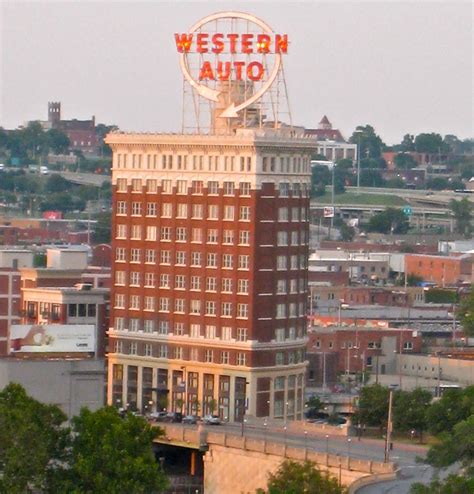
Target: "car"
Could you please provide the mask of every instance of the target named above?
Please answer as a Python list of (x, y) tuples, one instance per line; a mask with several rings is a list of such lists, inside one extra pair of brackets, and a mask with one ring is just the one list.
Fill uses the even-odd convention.
[(165, 420), (167, 416), (168, 415), (166, 411), (161, 411), (159, 412), (155, 411), (157, 412), (152, 412), (149, 414), (149, 418), (152, 420), (159, 421), (165, 421)]
[(47, 166), (40, 166), (40, 169), (39, 170), (41, 175), (47, 175), (49, 174), (49, 170)]
[(182, 422), (182, 423), (187, 424), (197, 424), (198, 420), (198, 417), (195, 415), (187, 415), (183, 417)]
[(203, 423), (209, 425), (220, 425), (221, 423), (220, 417), (216, 415), (207, 415), (203, 417)]
[(164, 421), (168, 422), (177, 423), (181, 423), (183, 419), (183, 416), (181, 412), (168, 412), (166, 416)]

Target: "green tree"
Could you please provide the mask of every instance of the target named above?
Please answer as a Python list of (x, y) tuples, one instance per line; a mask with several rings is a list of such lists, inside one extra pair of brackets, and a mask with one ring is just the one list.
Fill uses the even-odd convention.
[(375, 133), (375, 129), (369, 125), (358, 126), (350, 138), (350, 142), (358, 145), (360, 144), (359, 155), (361, 158), (380, 158), (383, 151), (385, 150), (386, 146), (380, 137)]
[(257, 492), (261, 494), (342, 494), (347, 493), (347, 489), (339, 485), (337, 479), (327, 472), (321, 472), (313, 462), (308, 461), (301, 463), (289, 460), (284, 460), (276, 472), (270, 475), (266, 490), (259, 489)]
[(327, 185), (331, 184), (331, 173), (327, 166), (321, 165), (313, 165), (311, 172), (311, 183), (312, 191), (311, 193), (312, 197), (317, 197), (325, 194), (325, 190)]
[(416, 483), (411, 487), (410, 494), (465, 494), (474, 492), (474, 477), (471, 473), (465, 476), (455, 474), (451, 474), (444, 480), (437, 479), (433, 480), (428, 486), (420, 483)]
[(449, 147), (444, 143), (441, 135), (436, 133), (422, 133), (417, 135), (415, 139), (415, 148), (417, 152), (428, 153), (432, 154), (443, 153), (449, 151)]
[(67, 152), (70, 146), (70, 141), (67, 135), (61, 131), (57, 129), (51, 128), (46, 133), (46, 141), (49, 148), (56, 154), (63, 154)]
[(389, 389), (379, 384), (373, 384), (375, 385), (365, 386), (361, 391), (359, 397), (357, 409), (353, 417), (353, 423), (359, 423), (370, 426), (377, 426), (381, 428), (386, 425), (388, 415), (389, 395)]
[(405, 134), (401, 143), (399, 147), (401, 152), (408, 152), (415, 151), (415, 140), (414, 136), (409, 134)]
[(96, 244), (103, 243), (111, 243), (111, 212), (102, 212), (97, 217), (97, 222), (95, 225), (93, 235), (93, 240)]
[(442, 397), (431, 405), (427, 412), (427, 418), (428, 430), (433, 434), (439, 434), (443, 432), (451, 432), (454, 426), (458, 423), (468, 418), (474, 414), (474, 386), (470, 386), (464, 389), (449, 389), (444, 392)]
[(314, 395), (313, 394), (306, 402), (307, 407), (315, 412), (315, 413), (319, 411), (322, 407), (322, 402), (320, 398)]
[(394, 160), (395, 166), (400, 169), (406, 170), (411, 169), (417, 166), (417, 164), (413, 157), (410, 154), (406, 153), (399, 153), (395, 156)]
[(474, 335), (474, 287), (472, 287), (469, 295), (461, 300), (457, 311), (457, 315), (466, 334), (470, 336)]
[(472, 230), (471, 222), (472, 220), (472, 203), (466, 198), (461, 199), (463, 200), (457, 201), (452, 199), (449, 204), (454, 217), (456, 222), (455, 228), (456, 232), (466, 236), (469, 236)]
[(52, 174), (47, 179), (45, 188), (47, 193), (57, 193), (66, 191), (72, 188), (71, 183), (58, 174)]
[(394, 396), (393, 415), (393, 421), (394, 429), (400, 432), (405, 432), (413, 430), (419, 433), (421, 442), (423, 433), (427, 428), (427, 411), (433, 398), (431, 392), (417, 388), (410, 392), (400, 390), (396, 392)]
[(354, 238), (356, 233), (355, 229), (351, 226), (347, 225), (346, 223), (342, 223), (340, 227), (341, 240), (345, 242), (351, 242)]
[(391, 208), (387, 208), (386, 210), (376, 214), (370, 218), (368, 228), (369, 231), (381, 233), (391, 233), (398, 234), (407, 232), (409, 228), (409, 223), (408, 218), (401, 209)]
[(73, 493), (143, 494), (162, 491), (167, 485), (167, 479), (157, 466), (152, 449), (152, 440), (163, 431), (151, 427), (144, 418), (128, 413), (122, 418), (114, 407), (106, 407), (93, 412), (83, 408), (80, 414), (72, 420), (71, 444), (66, 461), (51, 478), (50, 492)]
[(436, 190), (444, 190), (448, 189), (450, 184), (448, 180), (446, 178), (440, 177), (433, 177), (435, 178), (430, 178), (426, 180), (426, 187), (427, 189)]
[(375, 169), (365, 169), (361, 170), (360, 177), (360, 185), (366, 187), (385, 187), (385, 181), (379, 171)]
[(66, 419), (65, 414), (57, 407), (53, 405), (45, 405), (28, 396), (23, 388), (17, 384), (9, 384), (0, 393), (0, 493), (21, 494), (36, 490), (43, 491), (55, 465), (64, 460), (64, 449), (67, 443), (68, 430), (62, 426)]

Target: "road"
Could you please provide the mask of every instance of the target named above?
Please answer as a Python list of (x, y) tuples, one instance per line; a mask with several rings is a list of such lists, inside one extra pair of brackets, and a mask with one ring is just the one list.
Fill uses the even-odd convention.
[(101, 187), (104, 182), (111, 182), (111, 177), (106, 175), (102, 175), (91, 173), (85, 173), (63, 172), (56, 172), (68, 181), (82, 185), (91, 185)]

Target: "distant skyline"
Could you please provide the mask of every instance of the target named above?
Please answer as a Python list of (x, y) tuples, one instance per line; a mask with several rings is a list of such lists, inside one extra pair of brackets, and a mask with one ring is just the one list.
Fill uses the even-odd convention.
[(470, 1), (431, 2), (427, 1), (392, 1), (272, 2), (268, 1), (234, 2), (200, 1), (190, 2), (58, 1), (25, 1), (0, 0), (0, 126), (13, 129), (29, 120), (47, 119), (47, 101), (61, 101), (63, 118), (89, 119), (94, 114), (97, 122), (117, 125), (124, 131), (179, 132), (181, 127), (182, 81), (174, 40), (174, 32), (183, 32), (197, 20), (215, 11), (236, 10), (252, 13), (267, 21), (276, 31), (289, 33), (290, 45), (289, 53), (285, 58), (285, 70), (294, 125), (315, 128), (324, 113), (347, 139), (357, 125), (370, 124), (388, 145), (400, 142), (405, 133), (435, 132), (456, 135), (461, 139), (473, 137), (473, 7)]

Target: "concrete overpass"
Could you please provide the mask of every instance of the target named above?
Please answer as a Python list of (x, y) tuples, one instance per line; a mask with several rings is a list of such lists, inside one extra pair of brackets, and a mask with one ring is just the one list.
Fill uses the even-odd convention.
[(98, 187), (102, 186), (104, 182), (111, 182), (111, 177), (107, 175), (102, 175), (91, 173), (62, 172), (53, 172), (62, 176), (62, 177), (70, 182), (80, 185), (90, 185)]
[[(164, 435), (154, 440), (156, 444), (188, 449), (203, 453), (204, 475), (204, 491), (208, 494), (254, 492), (259, 488), (266, 488), (269, 473), (275, 471), (285, 458), (301, 461), (308, 460), (315, 462), (321, 470), (328, 471), (351, 490), (350, 485), (366, 485), (372, 481), (391, 480), (397, 477), (397, 465), (391, 462), (383, 463), (383, 445), (381, 441), (367, 440), (359, 442), (354, 438), (348, 438), (344, 432), (337, 433), (335, 427), (325, 429), (326, 434), (315, 433), (310, 424), (295, 422), (284, 428), (245, 425), (245, 431), (240, 425), (210, 426), (188, 426), (180, 424), (157, 423), (164, 429)], [(414, 462), (416, 457), (412, 454), (409, 460)]]

